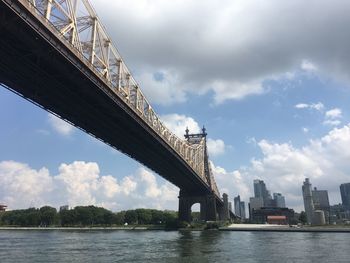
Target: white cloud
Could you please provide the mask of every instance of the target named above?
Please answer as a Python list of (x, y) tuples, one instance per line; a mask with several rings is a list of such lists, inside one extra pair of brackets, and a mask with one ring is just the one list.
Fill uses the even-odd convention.
[(42, 205), (46, 204), (47, 198), (52, 191), (54, 186), (53, 179), (49, 174), (49, 171), (44, 167), (38, 170), (32, 169), (26, 164), (10, 161), (0, 162), (0, 200), (9, 205), (9, 208), (14, 207), (18, 208), (29, 207), (36, 205)]
[(36, 170), (25, 164), (12, 161), (4, 161), (0, 163), (0, 201), (6, 203), (10, 209), (25, 208), (34, 206), (51, 205), (57, 207), (61, 205), (68, 204), (73, 207), (79, 205), (99, 205), (114, 210), (128, 209), (139, 207), (144, 207), (162, 209), (177, 209), (177, 204), (178, 188), (167, 182), (159, 183), (155, 175), (145, 168), (140, 168), (132, 175), (126, 176), (119, 181), (114, 177), (110, 175), (100, 175), (99, 164), (92, 162), (88, 162), (76, 161), (70, 164), (60, 164), (58, 175), (52, 176), (46, 168)]
[(198, 133), (201, 131), (200, 127), (196, 121), (191, 117), (188, 117), (184, 115), (174, 114), (168, 114), (166, 115), (161, 115), (160, 118), (167, 128), (180, 138), (184, 138), (184, 136), (186, 128), (188, 128), (191, 134), (192, 133)]
[(319, 102), (317, 103), (310, 103), (312, 104), (300, 103), (295, 105), (295, 108), (300, 109), (311, 109), (319, 111), (323, 111), (324, 107), (325, 108), (323, 103)]
[(335, 109), (332, 109), (326, 112), (325, 115), (326, 118), (333, 119), (341, 118), (342, 117), (342, 113), (341, 109), (337, 108), (333, 108)]
[(214, 140), (210, 138), (207, 141), (207, 145), (209, 153), (209, 155), (214, 157), (215, 156), (221, 155), (225, 153), (225, 145), (224, 141), (220, 139)]
[(341, 109), (337, 108), (335, 108), (330, 110), (325, 113), (325, 119), (323, 123), (325, 125), (333, 126), (337, 126), (341, 124), (340, 118), (341, 120), (342, 116), (342, 112)]
[(53, 115), (49, 113), (48, 114), (48, 121), (52, 128), (57, 132), (62, 135), (66, 136), (70, 135), (74, 131), (74, 127), (68, 123)]
[(301, 69), (303, 69), (305, 71), (312, 72), (317, 70), (317, 66), (315, 65), (311, 62), (307, 60), (303, 60), (301, 65)]
[(217, 177), (218, 186), (221, 191), (227, 190), (230, 194), (231, 198), (239, 194), (247, 201), (248, 197), (252, 195), (253, 183), (253, 179), (258, 178), (264, 180), (268, 188), (273, 192), (280, 192), (286, 196), (286, 201), (287, 205), (298, 210), (303, 209), (303, 205), (301, 190), (302, 183), (305, 178), (309, 177), (313, 185), (321, 189), (328, 190), (331, 204), (340, 203), (339, 185), (350, 181), (350, 167), (349, 163), (350, 157), (350, 124), (340, 128), (335, 128), (322, 138), (313, 140), (303, 147), (297, 148), (290, 143), (273, 143), (266, 140), (261, 140), (258, 144), (263, 156), (258, 159), (252, 159), (250, 166), (241, 168), (237, 171), (232, 172), (228, 172), (219, 167), (215, 167), (214, 171)]
[(180, 103), (186, 101), (186, 93), (180, 79), (178, 77), (176, 72), (172, 72), (165, 70), (157, 73), (160, 75), (160, 79), (156, 79), (155, 74), (150, 72), (146, 71), (138, 75), (138, 81), (142, 84), (142, 88), (145, 92), (146, 97), (153, 103), (156, 103), (164, 105), (168, 105), (176, 103)]
[(238, 100), (243, 98), (249, 95), (258, 95), (263, 93), (267, 90), (263, 88), (262, 80), (255, 80), (248, 83), (247, 82), (221, 81), (216, 80), (211, 83), (212, 84), (207, 87), (213, 89), (215, 93), (214, 98), (214, 104), (220, 104), (227, 100), (232, 99)]
[[(350, 20), (350, 2), (341, 0), (329, 1), (284, 1), (272, 0), (257, 4), (255, 0), (221, 1), (219, 5), (216, 0), (203, 0), (200, 5), (194, 0), (165, 1), (159, 0), (142, 1), (138, 0), (125, 1), (121, 0), (94, 0), (92, 3), (124, 58), (131, 67), (145, 92), (157, 102), (162, 104), (185, 101), (189, 93), (201, 94), (212, 91), (215, 104), (231, 99), (239, 99), (252, 94), (260, 94), (266, 91), (263, 84), (264, 80), (273, 78), (297, 71), (301, 68), (305, 71), (315, 71), (319, 74), (326, 74), (339, 80), (350, 80), (349, 69), (350, 37), (345, 33)], [(152, 77), (155, 72), (165, 72), (165, 83), (156, 83)], [(155, 89), (159, 90), (160, 95), (156, 95)]]

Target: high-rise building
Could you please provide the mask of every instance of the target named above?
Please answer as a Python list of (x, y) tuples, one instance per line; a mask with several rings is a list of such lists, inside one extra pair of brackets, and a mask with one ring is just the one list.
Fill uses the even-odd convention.
[(235, 214), (239, 216), (243, 219), (247, 218), (246, 217), (245, 210), (245, 202), (240, 200), (240, 195), (238, 195), (238, 196), (234, 198), (234, 204)]
[(240, 216), (240, 201), (241, 203), (240, 199), (240, 195), (238, 195), (238, 196), (234, 198), (234, 210), (236, 211), (234, 211), (237, 216)]
[(259, 180), (257, 179), (255, 180), (254, 181), (254, 197), (257, 198), (262, 198), (263, 202), (263, 206), (271, 206), (271, 200), (272, 200), (270, 192), (267, 189), (265, 184), (263, 180)]
[(350, 183), (345, 183), (340, 185), (340, 190), (341, 194), (342, 204), (344, 207), (345, 208), (350, 210)]
[(312, 196), (311, 184), (308, 177), (307, 177), (303, 183), (302, 189), (304, 204), (305, 211), (307, 218), (308, 225), (309, 224), (313, 223), (312, 222), (314, 207)]
[(245, 207), (245, 203), (246, 202), (242, 201), (240, 203), (240, 215), (242, 219), (245, 219), (246, 217)]
[(254, 181), (254, 197), (265, 197), (267, 195), (267, 191), (266, 186), (263, 180), (259, 180), (257, 179), (255, 180)]
[(324, 212), (325, 220), (328, 224), (329, 223), (330, 209), (330, 207), (328, 195), (328, 191), (326, 190), (319, 190), (315, 187), (313, 191), (312, 189), (312, 198), (315, 210), (320, 210)]
[(263, 198), (261, 197), (252, 197), (250, 198), (249, 207), (249, 211), (250, 219), (252, 219), (253, 211), (253, 210), (257, 210), (263, 207), (264, 207), (264, 205)]
[(280, 193), (273, 193), (273, 198), (275, 207), (283, 208), (286, 207), (285, 202), (285, 197)]

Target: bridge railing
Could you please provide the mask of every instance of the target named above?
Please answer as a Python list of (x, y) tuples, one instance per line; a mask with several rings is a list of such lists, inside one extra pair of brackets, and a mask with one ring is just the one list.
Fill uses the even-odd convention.
[(203, 141), (195, 145), (190, 144), (185, 140), (180, 139), (165, 126), (154, 111), (127, 67), (117, 49), (113, 44), (104, 27), (100, 21), (95, 11), (88, 0), (16, 0), (24, 6), (46, 26), (59, 39), (87, 66), (121, 99), (160, 136), (173, 150), (177, 152), (205, 183), (210, 185), (204, 171), (204, 149), (205, 145)]

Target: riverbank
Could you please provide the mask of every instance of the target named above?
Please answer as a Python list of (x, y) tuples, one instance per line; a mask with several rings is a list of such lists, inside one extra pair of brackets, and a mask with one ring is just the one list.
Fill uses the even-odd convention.
[(258, 224), (233, 224), (226, 227), (222, 227), (218, 230), (225, 231), (253, 231), (280, 232), (323, 232), (344, 233), (350, 233), (350, 227), (348, 226), (304, 226), (300, 227), (298, 226), (280, 225)]
[(0, 231), (3, 230), (37, 230), (42, 231), (59, 230), (68, 231), (72, 230), (77, 231), (83, 231), (104, 230), (108, 231), (115, 230), (169, 230), (164, 227), (154, 226), (135, 226), (107, 227), (14, 227), (10, 226), (12, 227), (0, 227)]

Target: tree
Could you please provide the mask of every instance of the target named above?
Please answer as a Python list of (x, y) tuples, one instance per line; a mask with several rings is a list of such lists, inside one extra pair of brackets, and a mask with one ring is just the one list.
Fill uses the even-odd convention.
[(159, 210), (151, 210), (152, 216), (152, 218), (151, 223), (154, 224), (163, 224), (165, 220), (164, 219), (164, 212)]
[(307, 222), (307, 216), (305, 212), (303, 211), (300, 213), (299, 220), (302, 224), (306, 224)]
[(135, 224), (137, 223), (138, 215), (137, 217), (137, 212), (134, 210), (128, 210), (127, 212), (126, 210), (124, 222), (130, 224)]
[(115, 213), (113, 219), (113, 223), (117, 225), (123, 225), (125, 221), (125, 216), (126, 212), (124, 211), (120, 211), (122, 212)]
[(54, 224), (57, 218), (57, 212), (56, 208), (55, 208), (48, 206), (43, 206), (45, 207), (41, 207), (39, 211), (40, 211), (40, 217), (41, 223), (39, 224), (47, 226), (52, 225)]
[(152, 215), (151, 210), (147, 209), (136, 209), (137, 216), (137, 220), (138, 224), (150, 224), (152, 219)]
[(59, 216), (61, 221), (61, 225), (64, 226), (72, 226), (76, 224), (77, 224), (76, 213), (76, 211), (74, 210), (63, 210), (59, 212)]

